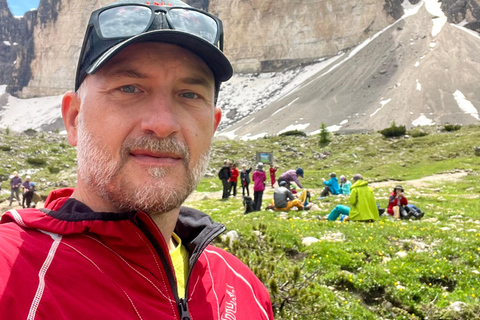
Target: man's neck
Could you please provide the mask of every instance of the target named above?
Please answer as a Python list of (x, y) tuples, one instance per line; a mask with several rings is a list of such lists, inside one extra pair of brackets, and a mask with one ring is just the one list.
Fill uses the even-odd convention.
[[(71, 197), (83, 203), (96, 212), (109, 212), (120, 213), (121, 211), (113, 204), (107, 201), (96, 192), (88, 190), (82, 186), (80, 180), (71, 196)], [(175, 243), (172, 238), (172, 235), (174, 231), (180, 210), (180, 208), (176, 208), (168, 212), (160, 213), (151, 213), (147, 212), (159, 229), (164, 238), (169, 250), (175, 249)]]

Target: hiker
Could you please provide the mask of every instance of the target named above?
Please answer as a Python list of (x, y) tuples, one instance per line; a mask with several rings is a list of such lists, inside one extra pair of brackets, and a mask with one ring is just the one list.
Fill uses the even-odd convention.
[(269, 170), (271, 185), (272, 188), (274, 188), (274, 183), (275, 185), (276, 179), (275, 174), (277, 170), (277, 168), (272, 164), (271, 166), (270, 164)]
[(252, 168), (247, 169), (245, 164), (242, 165), (242, 171), (241, 169), (240, 175), (242, 186), (242, 195), (245, 196), (245, 190), (247, 194), (248, 197), (249, 195), (249, 191), (250, 177), (250, 173), (252, 170)]
[(26, 181), (22, 184), (23, 191), (22, 204), (22, 208), (25, 208), (25, 203), (27, 208), (30, 208), (30, 206), (33, 196), (35, 189), (35, 183), (31, 182), (30, 179), (31, 177), (27, 175), (25, 178)]
[(225, 160), (223, 165), (218, 174), (219, 179), (222, 181), (223, 188), (222, 199), (228, 199), (230, 195), (230, 180), (232, 175), (229, 160)]
[(405, 208), (408, 204), (408, 200), (405, 196), (403, 187), (401, 185), (397, 185), (393, 190), (389, 197), (389, 204), (387, 209), (387, 213), (391, 216), (393, 216), (397, 219), (399, 219), (403, 217), (408, 217), (408, 213)]
[(13, 177), (11, 178), (10, 183), (11, 189), (10, 202), (9, 206), (12, 206), (14, 196), (20, 206), (21, 203), (20, 202), (19, 189), (22, 184), (22, 179), (18, 176), (18, 172), (16, 171), (13, 172)]
[(326, 178), (322, 178), (323, 183), (325, 187), (322, 191), (319, 198), (317, 199), (322, 199), (328, 196), (329, 194), (336, 195), (340, 194), (340, 188), (338, 183), (338, 179), (335, 172), (333, 172), (329, 174), (330, 178), (327, 182), (325, 179)]
[(300, 210), (303, 209), (303, 205), (302, 201), (296, 198), (288, 188), (288, 183), (285, 181), (281, 181), (278, 188), (275, 188), (272, 203), (274, 211), (288, 211), (294, 207)]
[(351, 190), (350, 192), (351, 185), (352, 185), (350, 181), (346, 179), (345, 175), (341, 175), (340, 178), (340, 184), (339, 186), (340, 190), (340, 194), (345, 195), (350, 195)]
[(286, 181), (290, 186), (293, 181), (299, 188), (303, 188), (302, 184), (299, 182), (298, 177), (304, 177), (304, 170), (300, 167), (295, 170), (289, 170), (281, 174), (282, 175), (278, 178), (277, 182), (280, 183), (280, 181)]
[(254, 183), (254, 195), (255, 211), (259, 211), (261, 210), (263, 194), (265, 189), (266, 173), (263, 171), (264, 167), (263, 163), (258, 163), (254, 172), (252, 176), (252, 179)]
[(237, 189), (237, 183), (239, 174), (239, 170), (237, 168), (235, 163), (232, 164), (231, 172), (230, 185), (230, 189), (229, 194), (233, 194), (234, 197), (236, 197)]
[(351, 188), (351, 194), (349, 200), (351, 207), (343, 205), (338, 205), (331, 211), (327, 217), (318, 217), (323, 220), (335, 221), (339, 216), (341, 221), (358, 221), (371, 222), (379, 219), (379, 213), (374, 196), (373, 191), (366, 181), (363, 180), (363, 176), (360, 174), (355, 174), (353, 178), (354, 183)]
[(45, 209), (10, 210), (1, 217), (0, 225), (0, 317), (12, 319), (172, 319), (274, 319), (268, 291), (249, 268), (231, 254), (209, 244), (226, 229), (201, 211), (181, 206), (195, 189), (207, 168), (213, 136), (221, 118), (221, 110), (216, 104), (220, 84), (232, 76), (233, 71), (230, 63), (219, 48), (223, 48), (223, 32), (220, 20), (208, 13), (192, 8), (179, 0), (169, 0), (146, 5), (145, 1), (125, 0), (93, 11), (87, 27), (76, 74), (75, 91), (64, 94), (61, 107), (67, 140), (77, 148), (78, 174), (76, 188), (53, 190), (45, 201)]

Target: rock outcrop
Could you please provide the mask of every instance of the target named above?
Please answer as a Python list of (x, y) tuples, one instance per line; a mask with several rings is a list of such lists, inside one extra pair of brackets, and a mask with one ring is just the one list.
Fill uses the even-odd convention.
[[(236, 72), (258, 72), (283, 69), (322, 57), (335, 54), (339, 51), (357, 44), (394, 20), (393, 16), (399, 16), (399, 0), (336, 1), (324, 0), (317, 1), (301, 0), (295, 3), (285, 0), (187, 0), (191, 5), (208, 10), (217, 15), (223, 20), (226, 32), (225, 53), (232, 61)], [(57, 95), (73, 88), (74, 73), (89, 13), (94, 9), (111, 2), (110, 0), (42, 0), (37, 11), (30, 12), (17, 21), (25, 27), (17, 43), (22, 44), (18, 50), (0, 56), (0, 63), (7, 65), (0, 83), (8, 84), (7, 91), (19, 97), (30, 97), (52, 95)], [(0, 15), (7, 15), (9, 20), (15, 20), (9, 12), (5, 0), (1, 0)]]
[[(225, 52), (232, 62), (237, 73), (277, 71), (304, 63), (309, 63), (321, 57), (332, 56), (343, 50), (353, 47), (393, 22), (403, 14), (402, 0), (345, 0), (341, 1), (323, 0), (298, 0), (294, 2), (287, 0), (184, 0), (190, 4), (219, 16), (224, 21), (225, 35)], [(21, 18), (12, 17), (5, 0), (0, 0), (0, 84), (8, 84), (7, 91), (15, 96), (26, 97), (57, 95), (74, 88), (74, 74), (88, 17), (91, 11), (111, 2), (111, 0), (42, 0), (37, 11), (29, 11)], [(478, 23), (480, 14), (479, 0), (444, 0), (442, 6), (452, 22), (468, 21), (467, 27), (475, 29)], [(412, 4), (420, 0), (410, 0)]]
[(478, 32), (480, 32), (480, 0), (442, 0), (442, 9), (447, 16), (450, 22), (457, 23), (466, 22), (465, 27), (469, 28)]

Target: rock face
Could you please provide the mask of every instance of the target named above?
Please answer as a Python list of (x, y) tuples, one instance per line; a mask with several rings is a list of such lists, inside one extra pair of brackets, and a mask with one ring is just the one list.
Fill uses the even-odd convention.
[[(191, 5), (211, 12), (223, 19), (225, 31), (225, 52), (232, 62), (237, 73), (276, 71), (304, 63), (308, 63), (322, 57), (334, 55), (340, 51), (356, 45), (399, 18), (403, 13), (402, 0), (298, 0), (294, 2), (287, 0), (185, 0)], [(74, 74), (82, 40), (90, 12), (112, 1), (108, 0), (42, 0), (37, 11), (27, 12), (24, 17), (19, 19), (12, 16), (5, 0), (0, 0), (0, 84), (8, 84), (7, 91), (15, 96), (26, 97), (57, 95), (74, 88)], [(444, 0), (443, 7), (452, 22), (467, 20), (467, 27), (476, 28), (479, 16), (479, 0)], [(410, 0), (414, 4), (420, 0)]]
[[(395, 20), (384, 11), (385, 0), (373, 0), (359, 1), (355, 0), (333, 1), (329, 0), (305, 1), (297, 1), (293, 4), (288, 0), (260, 0), (238, 1), (213, 0), (209, 2), (211, 12), (218, 15), (223, 19), (226, 36), (225, 51), (233, 63), (235, 71), (241, 73), (271, 71), (280, 70), (304, 62), (308, 62), (323, 56), (333, 55), (346, 48), (354, 46)], [(391, 5), (392, 11), (402, 10)]]
[(442, 0), (442, 9), (448, 17), (450, 22), (459, 23), (463, 21), (467, 22), (466, 27), (476, 31), (480, 33), (480, 0)]
[[(335, 54), (339, 51), (357, 44), (394, 20), (392, 16), (399, 16), (401, 9), (399, 0), (336, 1), (326, 0), (300, 0), (293, 4), (286, 0), (187, 0), (191, 5), (207, 10), (223, 19), (226, 35), (225, 53), (232, 61), (236, 72), (259, 72), (273, 70), (278, 70), (322, 57)], [(17, 43), (22, 44), (15, 52), (3, 48), (0, 62), (6, 66), (0, 82), (8, 84), (7, 91), (19, 97), (30, 97), (52, 95), (57, 95), (72, 89), (74, 85), (74, 73), (87, 20), (91, 11), (111, 2), (110, 0), (42, 0), (37, 11), (30, 12), (17, 22), (24, 27)], [(8, 10), (5, 0), (0, 0), (0, 14), (7, 17), (7, 26), (12, 25), (10, 21), (15, 21)], [(2, 36), (13, 34), (14, 30), (6, 32), (2, 31)]]

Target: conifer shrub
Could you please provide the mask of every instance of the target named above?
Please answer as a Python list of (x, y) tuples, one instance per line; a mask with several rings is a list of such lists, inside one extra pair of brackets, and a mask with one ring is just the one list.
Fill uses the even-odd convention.
[(325, 124), (325, 123), (322, 122), (321, 125), (320, 134), (320, 138), (319, 142), (321, 145), (328, 144), (330, 141), (331, 143), (330, 137), (330, 133), (327, 128)]
[(2, 145), (1, 147), (0, 145), (0, 150), (5, 151), (11, 151), (11, 146), (6, 145)]
[(55, 174), (60, 172), (60, 168), (55, 166), (49, 166), (48, 168), (49, 172)]
[(38, 166), (42, 166), (46, 164), (47, 162), (48, 161), (44, 158), (30, 157), (28, 158), (27, 159), (27, 163), (28, 163), (32, 165)]
[(298, 130), (290, 130), (292, 131), (287, 131), (280, 134), (278, 135), (282, 137), (287, 136), (301, 136), (305, 137), (307, 136), (305, 132)]
[(457, 131), (461, 129), (461, 125), (447, 124), (445, 124), (442, 130), (442, 131), (447, 132), (452, 132)]
[(406, 134), (406, 129), (405, 125), (403, 125), (397, 126), (394, 121), (393, 121), (390, 127), (384, 129), (380, 131), (379, 132), (386, 138), (400, 137)]

